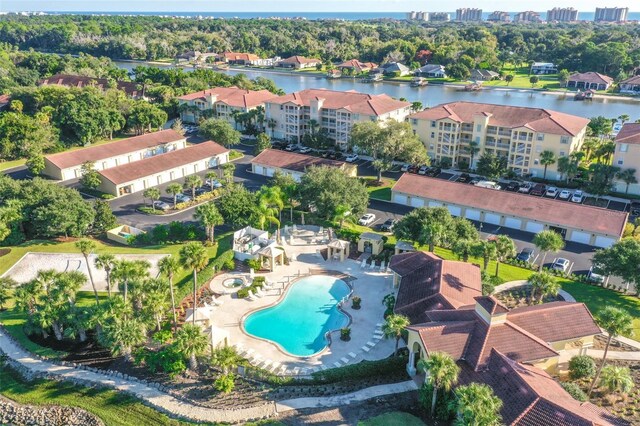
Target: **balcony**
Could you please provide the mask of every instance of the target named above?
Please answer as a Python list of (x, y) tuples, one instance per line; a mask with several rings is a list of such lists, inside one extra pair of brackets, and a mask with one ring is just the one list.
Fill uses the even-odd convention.
[(498, 130), (498, 135), (501, 136), (505, 136), (511, 138), (511, 136), (512, 132), (510, 130), (506, 131), (504, 130), (500, 130), (499, 132)]

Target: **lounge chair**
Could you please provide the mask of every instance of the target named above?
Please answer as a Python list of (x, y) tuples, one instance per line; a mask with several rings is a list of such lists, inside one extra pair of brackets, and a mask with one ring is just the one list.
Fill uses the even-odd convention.
[(366, 260), (362, 260), (361, 265), (360, 264), (361, 269), (364, 269), (366, 266)]
[(218, 306), (224, 305), (223, 304), (224, 302), (219, 298), (215, 298), (217, 299), (212, 299), (212, 301), (213, 305)]
[(255, 299), (253, 294), (252, 291), (249, 291), (247, 296), (244, 298), (249, 301), (254, 301)]
[(379, 266), (379, 271), (382, 272), (386, 269), (385, 261), (382, 261), (380, 267)]
[(257, 287), (255, 291), (255, 293), (258, 297), (262, 297), (266, 295), (266, 293), (259, 287)]

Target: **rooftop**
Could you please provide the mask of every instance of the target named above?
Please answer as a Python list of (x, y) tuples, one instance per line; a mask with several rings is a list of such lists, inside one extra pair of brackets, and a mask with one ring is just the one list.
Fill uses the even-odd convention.
[(61, 169), (64, 169), (81, 165), (88, 161), (94, 162), (142, 150), (177, 141), (184, 140), (184, 136), (171, 129), (150, 133), (100, 145), (90, 147), (66, 152), (48, 155), (45, 158), (52, 163)]
[(280, 61), (281, 63), (292, 64), (304, 64), (315, 63), (319, 63), (323, 62), (319, 59), (313, 58), (307, 58), (303, 56), (293, 56)]
[(610, 84), (615, 80), (608, 76), (595, 72), (586, 72), (584, 73), (575, 73), (569, 76), (568, 81), (582, 81), (590, 83), (605, 84)]
[(617, 143), (636, 144), (640, 144), (640, 123), (625, 123), (620, 130), (616, 136), (615, 141)]
[(458, 205), (462, 205), (512, 216), (525, 218), (564, 227), (568, 227), (617, 237), (621, 237), (627, 218), (628, 213), (609, 210), (590, 206), (559, 202), (554, 200), (522, 194), (494, 190), (461, 183), (445, 181), (441, 179), (426, 177), (404, 173), (391, 190), (397, 192)]
[(357, 59), (353, 59), (346, 61), (336, 66), (339, 68), (353, 68), (358, 70), (367, 69), (371, 69), (376, 67), (378, 66), (374, 63), (370, 62), (362, 62)]
[(252, 164), (256, 164), (270, 166), (283, 169), (300, 172), (305, 172), (307, 168), (314, 166), (318, 167), (321, 166), (343, 168), (348, 164), (342, 161), (321, 158), (303, 154), (271, 149), (266, 149), (253, 159), (251, 161)]
[(199, 144), (190, 146), (186, 148), (150, 157), (139, 161), (100, 171), (99, 173), (114, 184), (117, 185), (129, 182), (155, 174), (219, 155), (229, 151), (229, 150), (218, 144), (211, 141), (207, 141)]
[(252, 61), (260, 59), (261, 58), (257, 55), (251, 53), (229, 52), (224, 52), (218, 55), (218, 56), (224, 58), (229, 61), (235, 61), (239, 60), (248, 61)]
[(240, 108), (252, 108), (264, 104), (265, 101), (274, 97), (275, 95), (267, 90), (254, 91), (252, 90), (240, 89), (236, 87), (217, 87), (184, 95), (178, 98), (179, 100), (188, 101), (199, 99), (205, 100), (208, 95), (216, 97), (216, 102), (222, 102), (230, 106)]
[(510, 106), (460, 101), (439, 105), (411, 115), (412, 119), (434, 120), (449, 119), (461, 123), (473, 123), (475, 115), (480, 114), (489, 115), (489, 125), (509, 128), (513, 129), (525, 127), (537, 132), (575, 136), (585, 129), (590, 120), (585, 118), (545, 109)]
[(640, 84), (640, 75), (636, 75), (621, 81), (620, 84), (627, 84), (636, 85)]

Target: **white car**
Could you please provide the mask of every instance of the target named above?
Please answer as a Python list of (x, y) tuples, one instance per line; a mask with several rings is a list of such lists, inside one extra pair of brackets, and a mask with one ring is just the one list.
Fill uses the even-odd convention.
[(191, 197), (185, 194), (177, 194), (176, 197), (176, 201), (180, 203), (183, 203), (191, 201)]
[(368, 213), (366, 214), (365, 214), (359, 219), (358, 223), (363, 226), (367, 226), (374, 222), (376, 217), (374, 214)]
[(168, 204), (164, 202), (160, 201), (154, 201), (153, 204), (154, 208), (164, 211), (171, 209), (171, 206)]
[(561, 190), (558, 196), (559, 199), (568, 200), (571, 196), (571, 195), (570, 191), (566, 190)]
[(551, 269), (560, 271), (565, 272), (568, 268), (570, 264), (570, 260), (563, 258), (557, 258), (553, 264), (552, 263)]
[(583, 192), (580, 190), (578, 190), (574, 192), (571, 198), (571, 202), (578, 203), (582, 203), (584, 196)]
[(418, 171), (418, 174), (423, 175), (425, 175), (429, 168), (428, 166), (424, 165), (420, 167)]
[(587, 275), (587, 279), (592, 282), (603, 283), (605, 279), (606, 278), (602, 275), (596, 272), (594, 272), (594, 268), (592, 267), (591, 266)]
[(305, 154), (310, 153), (312, 151), (311, 148), (307, 147), (301, 147), (299, 151), (300, 153)]
[(345, 161), (349, 163), (352, 163), (358, 160), (359, 158), (358, 154), (351, 154), (346, 157)]
[(403, 164), (401, 168), (401, 172), (408, 172), (410, 165), (411, 164), (406, 163), (404, 164)]
[(549, 187), (546, 192), (545, 195), (547, 197), (555, 198), (559, 191), (557, 187)]
[(527, 182), (526, 182), (522, 184), (518, 190), (519, 193), (529, 193), (531, 190), (533, 186), (531, 183)]
[(288, 151), (292, 152), (298, 150), (298, 146), (295, 144), (290, 144), (285, 147), (286, 152), (287, 151)]

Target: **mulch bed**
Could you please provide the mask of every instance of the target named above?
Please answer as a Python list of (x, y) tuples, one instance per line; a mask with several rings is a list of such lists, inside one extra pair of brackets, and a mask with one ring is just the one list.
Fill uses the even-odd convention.
[[(610, 344), (609, 351), (634, 352), (639, 350), (638, 349), (624, 343), (620, 342), (614, 338)], [(594, 349), (600, 350), (604, 350), (606, 346), (607, 339), (604, 335), (599, 335), (595, 337), (594, 345)]]
[[(526, 285), (500, 292), (494, 296), (507, 307), (511, 309), (518, 307), (529, 306), (528, 302), (531, 294), (531, 285)], [(557, 301), (565, 301), (560, 295), (556, 296), (546, 296), (541, 302), (546, 303)]]
[(10, 253), (11, 251), (11, 249), (9, 248), (0, 248), (0, 257), (4, 256)]

